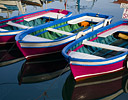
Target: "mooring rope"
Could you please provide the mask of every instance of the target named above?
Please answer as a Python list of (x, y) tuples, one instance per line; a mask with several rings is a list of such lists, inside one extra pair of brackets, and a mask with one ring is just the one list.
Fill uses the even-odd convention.
[(55, 83), (56, 83), (57, 79), (59, 79), (62, 74), (63, 74), (64, 70), (68, 67), (69, 64), (69, 62), (61, 72), (58, 77), (53, 81), (55, 82), (52, 82), (50, 86), (39, 96), (34, 100), (36, 100), (40, 99), (43, 95), (43, 100), (45, 100), (45, 96), (47, 96), (48, 98), (47, 91), (52, 88)]

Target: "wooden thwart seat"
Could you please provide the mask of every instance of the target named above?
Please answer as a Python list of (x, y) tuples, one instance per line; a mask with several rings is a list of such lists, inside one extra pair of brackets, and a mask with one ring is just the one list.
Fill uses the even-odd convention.
[(6, 24), (17, 27), (24, 29), (28, 28), (32, 28), (31, 27), (22, 25), (15, 23), (14, 23), (10, 21)]
[(88, 21), (99, 22), (104, 20), (105, 18), (96, 17), (90, 16), (85, 16), (81, 17), (68, 21), (68, 24), (77, 24), (83, 21)]
[(85, 53), (78, 52), (72, 51), (69, 53), (69, 57), (70, 56), (73, 58), (88, 59), (105, 59), (105, 58), (98, 56), (93, 55)]
[(49, 12), (49, 13), (44, 14), (44, 17), (52, 18), (57, 19), (63, 18), (65, 15), (65, 14), (53, 12)]
[(47, 28), (46, 30), (53, 32), (55, 32), (67, 35), (73, 35), (73, 33), (63, 31), (51, 28)]
[(44, 38), (31, 35), (26, 35), (23, 39), (23, 41), (33, 41), (31, 42), (36, 41), (52, 41), (52, 40)]
[(100, 47), (100, 48), (112, 50), (117, 51), (121, 51), (125, 52), (128, 51), (128, 49), (120, 47), (109, 45), (95, 42), (89, 41), (83, 41), (83, 43), (81, 44), (83, 44), (96, 47)]
[(57, 19), (58, 17), (58, 19), (64, 17), (66, 15), (64, 14), (52, 12), (45, 12), (42, 14), (38, 15), (27, 18), (24, 18), (25, 21), (30, 21), (43, 17), (53, 18)]
[(113, 34), (114, 33), (120, 31), (128, 32), (128, 25), (122, 25), (117, 27), (116, 27), (110, 30), (106, 31), (99, 35), (97, 36), (100, 37), (106, 37)]

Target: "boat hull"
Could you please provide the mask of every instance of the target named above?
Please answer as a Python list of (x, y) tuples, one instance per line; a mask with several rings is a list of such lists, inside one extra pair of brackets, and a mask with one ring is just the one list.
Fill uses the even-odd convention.
[(70, 64), (71, 69), (75, 79), (77, 81), (88, 78), (96, 76), (105, 74), (114, 72), (124, 69), (123, 65), (124, 61), (119, 61), (119, 62), (111, 64), (99, 66), (86, 66), (76, 65)]
[[(28, 47), (22, 48), (21, 49), (21, 45), (18, 41), (16, 42), (18, 47), (23, 54), (26, 59), (28, 60), (37, 58), (52, 54), (61, 53), (61, 51), (66, 45), (70, 43), (70, 42), (64, 44), (57, 46), (59, 45), (56, 46), (52, 45), (54, 46), (48, 47), (43, 47), (37, 48), (39, 47), (34, 47), (34, 46), (30, 48), (31, 47), (26, 48)], [(24, 44), (25, 46), (25, 43)]]
[[(63, 56), (67, 59), (68, 62), (70, 62), (70, 66), (75, 80), (77, 81), (92, 77), (101, 75), (115, 72), (123, 69), (127, 69), (128, 67), (127, 61), (128, 61), (127, 57), (128, 53), (127, 52), (127, 47), (128, 43), (126, 40), (119, 38), (121, 39), (116, 38), (114, 35), (121, 32), (127, 32), (127, 21), (119, 21), (119, 22), (109, 25), (101, 29), (96, 30), (98, 31), (93, 31), (93, 32), (89, 34), (91, 37), (81, 37), (80, 39), (73, 42), (64, 48), (62, 52)], [(93, 34), (93, 38), (91, 35), (91, 34)], [(92, 44), (89, 43), (91, 42)], [(104, 38), (103, 36), (104, 34)], [(103, 42), (102, 40), (103, 38)], [(110, 47), (112, 48), (109, 48)]]
[(13, 44), (17, 41), (15, 41), (15, 36), (22, 31), (17, 31), (15, 32), (8, 32), (0, 33), (0, 46), (4, 47), (4, 46)]

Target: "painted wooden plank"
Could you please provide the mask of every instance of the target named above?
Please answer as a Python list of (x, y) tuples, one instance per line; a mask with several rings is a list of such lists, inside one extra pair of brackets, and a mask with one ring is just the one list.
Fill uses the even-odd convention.
[(95, 42), (89, 41), (83, 41), (83, 43), (81, 44), (83, 44), (96, 47), (100, 47), (100, 48), (112, 50), (117, 51), (124, 51), (124, 52), (128, 51), (128, 49), (120, 47), (109, 45)]
[(14, 23), (10, 21), (6, 24), (17, 27), (24, 29), (28, 28), (32, 28), (31, 27), (23, 25), (17, 24), (18, 23)]
[(23, 41), (32, 41), (30, 42), (39, 41), (52, 41), (52, 40), (44, 38), (31, 35), (26, 35), (23, 39)]
[(70, 56), (73, 58), (88, 59), (105, 59), (105, 58), (98, 56), (85, 53), (78, 52), (72, 51), (69, 53), (69, 57)]
[(27, 17), (29, 18), (25, 17), (24, 20), (29, 22), (30, 21), (43, 17), (44, 17), (45, 13), (49, 13), (47, 12), (42, 12), (42, 14), (39, 13), (38, 15), (36, 14), (32, 16), (28, 17), (30, 16)]
[(98, 22), (102, 21), (106, 18), (95, 17), (89, 16), (85, 16), (81, 17), (68, 21), (68, 24), (77, 24), (83, 21), (87, 21)]
[(44, 17), (48, 17), (52, 18), (57, 19), (63, 18), (65, 15), (66, 14), (52, 12), (48, 12), (50, 13), (44, 14)]
[(27, 18), (24, 18), (25, 21), (29, 21), (37, 19), (43, 17), (53, 18), (57, 19), (58, 17), (58, 19), (64, 17), (66, 15), (64, 14), (51, 12), (46, 12), (43, 14), (41, 14)]
[(55, 32), (67, 35), (73, 35), (73, 33), (63, 31), (51, 28), (47, 28), (46, 30), (53, 32)]
[(119, 26), (104, 32), (101, 34), (97, 36), (100, 37), (106, 37), (113, 34), (114, 33), (118, 31), (121, 31), (128, 32), (128, 25), (122, 25), (120, 26)]

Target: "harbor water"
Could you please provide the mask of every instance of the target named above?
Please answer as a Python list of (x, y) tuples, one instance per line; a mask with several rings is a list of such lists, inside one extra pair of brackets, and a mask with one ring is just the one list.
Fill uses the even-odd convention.
[[(124, 70), (122, 71), (89, 79), (83, 81), (76, 84), (74, 80), (68, 64), (65, 60), (61, 54), (55, 55), (46, 56), (46, 57), (34, 60), (26, 61), (22, 54), (16, 46), (17, 45), (12, 45), (14, 46), (9, 46), (5, 48), (1, 48), (0, 51), (0, 100), (128, 100), (128, 72)], [(112, 15), (113, 17), (111, 24), (120, 20), (127, 20), (127, 17), (124, 15), (128, 13), (124, 11), (127, 8), (122, 7), (120, 1), (126, 1), (124, 0), (56, 0), (52, 1), (52, 0), (48, 2), (46, 1), (43, 2), (41, 7), (39, 6), (24, 4), (23, 6), (24, 12), (14, 9), (16, 10), (7, 10), (0, 7), (0, 19), (2, 19), (19, 15), (23, 13), (29, 13), (40, 10), (50, 8), (64, 9), (68, 10), (72, 12), (72, 15), (75, 15), (87, 12), (98, 13), (108, 15)]]

